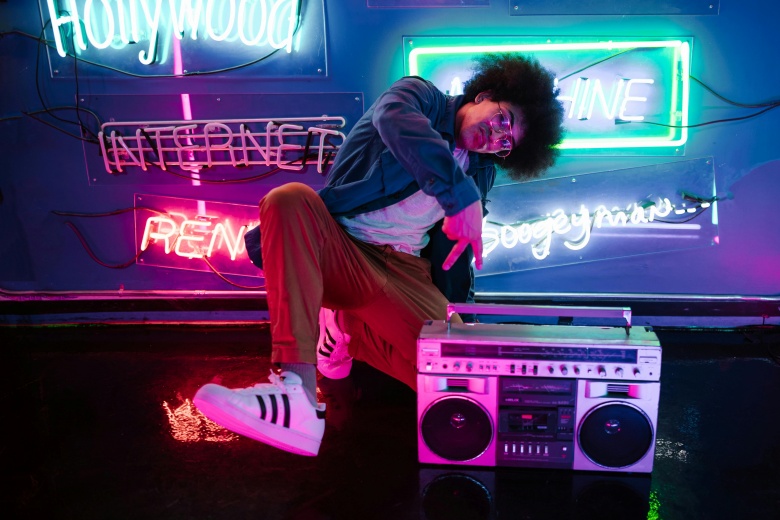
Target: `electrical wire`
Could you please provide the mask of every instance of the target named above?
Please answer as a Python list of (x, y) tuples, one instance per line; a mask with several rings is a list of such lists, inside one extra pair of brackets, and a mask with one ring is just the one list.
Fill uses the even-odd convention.
[(716, 97), (729, 104), (744, 108), (759, 108), (776, 105), (780, 104), (780, 100), (777, 100), (754, 104), (748, 104), (734, 101), (723, 96), (697, 78), (691, 75), (689, 78), (697, 83), (706, 90)]
[(144, 210), (153, 212), (162, 215), (167, 215), (169, 213), (145, 206), (135, 206), (133, 207), (123, 208), (118, 210), (114, 210), (109, 212), (97, 213), (83, 213), (67, 212), (52, 210), (51, 213), (60, 216), (84, 217), (86, 218), (111, 216), (137, 210)]
[(66, 221), (64, 225), (68, 226), (72, 230), (73, 230), (85, 250), (92, 260), (104, 267), (115, 269), (123, 269), (135, 263), (145, 251), (139, 251), (133, 258), (126, 262), (119, 264), (109, 264), (99, 259), (89, 246), (85, 238), (75, 225), (71, 221)]
[[(125, 262), (118, 264), (110, 264), (100, 259), (93, 251), (85, 238), (78, 228), (71, 221), (65, 221), (65, 225), (69, 227), (76, 235), (78, 239), (90, 258), (101, 266), (113, 269), (124, 269), (137, 262), (137, 261), (145, 251), (140, 251), (131, 259)], [(167, 215), (168, 213), (146, 206), (137, 206), (99, 213), (83, 213), (59, 211), (54, 210), (50, 213), (60, 216), (83, 217), (100, 217), (111, 216), (137, 210), (144, 210), (153, 212), (162, 215)], [(215, 268), (205, 255), (201, 257), (213, 273), (228, 284), (247, 290), (254, 290), (265, 289), (265, 285), (257, 286), (246, 286), (232, 281), (227, 278)]]
[[(278, 166), (270, 170), (254, 176), (235, 179), (208, 179), (201, 176), (204, 170), (200, 170), (197, 177), (168, 168), (164, 169), (159, 165), (155, 163), (148, 163), (152, 166), (165, 173), (167, 173), (179, 178), (190, 180), (196, 180), (202, 183), (209, 184), (232, 184), (250, 182), (260, 180), (273, 175), (281, 171), (291, 171)], [(304, 162), (309, 159), (318, 157), (317, 153), (304, 156), (284, 163), (285, 166), (293, 165), (299, 161)]]
[(640, 123), (671, 128), (696, 128), (716, 124), (750, 119), (761, 115), (771, 110), (780, 106), (780, 103), (767, 107), (755, 113), (744, 116), (714, 120), (705, 122), (687, 125), (673, 125), (648, 121), (631, 121), (621, 122), (621, 124), (626, 123)]
[[(621, 121), (617, 124), (639, 123), (670, 128), (697, 128), (716, 124), (746, 120), (759, 116), (771, 110), (780, 106), (780, 100), (776, 100), (759, 103), (743, 103), (732, 100), (718, 93), (711, 87), (692, 75), (689, 75), (690, 79), (698, 84), (707, 91), (719, 99), (729, 104), (742, 108), (762, 108), (762, 110), (748, 115), (721, 119), (686, 125), (674, 125), (649, 121)], [(623, 54), (639, 50), (638, 47), (621, 51), (596, 61), (557, 79), (557, 81), (561, 81), (611, 59), (615, 58)]]
[(205, 255), (201, 257), (214, 274), (224, 281), (229, 284), (243, 289), (250, 290), (254, 290), (265, 289), (266, 285), (264, 284), (260, 286), (247, 286), (233, 282), (217, 271)]

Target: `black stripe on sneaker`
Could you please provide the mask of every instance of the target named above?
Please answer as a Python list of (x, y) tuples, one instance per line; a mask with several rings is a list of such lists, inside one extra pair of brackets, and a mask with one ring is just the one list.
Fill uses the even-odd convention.
[(275, 394), (271, 394), (269, 397), (270, 403), (271, 401), (272, 415), (270, 421), (271, 422), (275, 424), (276, 424), (278, 417), (278, 407)]
[(266, 412), (266, 406), (262, 395), (256, 395), (260, 408), (260, 418), (261, 420), (265, 420)]
[(289, 398), (287, 394), (283, 394), (281, 395), (284, 408), (284, 421), (283, 425), (286, 429), (290, 427), (290, 405)]

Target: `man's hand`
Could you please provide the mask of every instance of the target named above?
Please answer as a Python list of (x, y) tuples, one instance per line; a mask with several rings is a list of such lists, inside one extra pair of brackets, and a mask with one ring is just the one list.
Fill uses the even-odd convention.
[(482, 269), (482, 206), (481, 201), (476, 201), (458, 213), (449, 217), (445, 217), (442, 229), (448, 238), (457, 242), (445, 260), (443, 266), (443, 270), (449, 270), (458, 258), (465, 250), (469, 244), (472, 246), (475, 258), (475, 265), (477, 269)]

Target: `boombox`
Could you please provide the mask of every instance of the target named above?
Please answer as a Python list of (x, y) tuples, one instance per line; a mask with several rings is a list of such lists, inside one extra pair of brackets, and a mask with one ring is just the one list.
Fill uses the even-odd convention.
[[(450, 304), (446, 320), (425, 322), (418, 341), (418, 456), (421, 463), (497, 467), (519, 467), (618, 472), (651, 473), (653, 465), (660, 386), (661, 348), (656, 335), (644, 327), (631, 327), (631, 309), (613, 308)], [(541, 315), (562, 317), (619, 318), (626, 321), (624, 326), (533, 325), (525, 324), (455, 323), (449, 318), (456, 312), (501, 315)]]

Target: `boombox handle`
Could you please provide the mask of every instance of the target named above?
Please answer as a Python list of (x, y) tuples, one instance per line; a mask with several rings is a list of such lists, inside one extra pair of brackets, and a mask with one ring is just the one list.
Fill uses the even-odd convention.
[(632, 311), (627, 307), (601, 307), (579, 306), (555, 306), (533, 305), (474, 304), (466, 303), (449, 303), (447, 307), (447, 330), (451, 330), (451, 318), (454, 313), (467, 313), (489, 315), (520, 316), (584, 317), (591, 318), (602, 318), (625, 319), (626, 323), (625, 327), (626, 335), (630, 333)]

